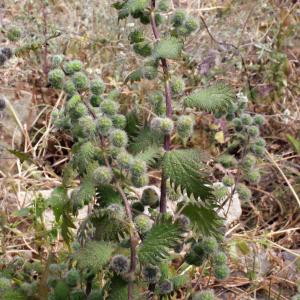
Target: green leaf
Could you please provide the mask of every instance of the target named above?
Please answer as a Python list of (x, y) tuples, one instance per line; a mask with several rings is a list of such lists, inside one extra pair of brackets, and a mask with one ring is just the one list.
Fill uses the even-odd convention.
[(297, 139), (292, 136), (293, 135), (288, 134), (287, 137), (287, 138), (289, 142), (292, 146), (293, 147), (295, 152), (299, 154), (300, 154), (300, 140)]
[(97, 199), (101, 207), (106, 207), (111, 204), (114, 203), (122, 204), (122, 200), (120, 194), (116, 191), (114, 190), (113, 186), (109, 185), (101, 185), (97, 190)]
[(220, 235), (219, 229), (223, 222), (222, 218), (219, 217), (215, 210), (213, 206), (207, 207), (202, 204), (195, 202), (190, 202), (184, 205), (183, 209), (179, 208), (180, 212), (187, 217), (188, 217), (191, 223), (193, 230), (196, 234), (200, 233), (205, 236), (210, 236), (212, 235), (216, 237)]
[(47, 202), (48, 202), (48, 205), (52, 208), (55, 218), (56, 222), (58, 222), (63, 213), (65, 204), (68, 200), (67, 191), (64, 187), (56, 187), (52, 192)]
[(77, 262), (78, 267), (81, 269), (91, 269), (97, 272), (101, 270), (109, 261), (113, 253), (114, 249), (113, 245), (109, 243), (101, 241), (88, 241), (84, 247), (79, 250), (74, 254), (74, 258)]
[(147, 126), (141, 128), (137, 136), (132, 139), (132, 141), (129, 146), (129, 151), (135, 155), (142, 152), (146, 151), (149, 147), (162, 146), (163, 140), (163, 136), (159, 134), (153, 134), (153, 131)]
[(226, 109), (233, 100), (235, 96), (231, 88), (223, 84), (216, 84), (218, 85), (211, 86), (207, 88), (197, 90), (193, 93), (184, 99), (184, 105), (187, 107), (194, 108), (205, 111), (210, 112), (215, 112), (221, 109), (222, 110)]
[(167, 220), (166, 218), (162, 218), (162, 220), (153, 226), (151, 230), (147, 234), (143, 242), (138, 250), (138, 255), (139, 259), (142, 264), (157, 264), (168, 257), (170, 254), (170, 248), (172, 248), (181, 240), (183, 232), (181, 227), (177, 224), (172, 222), (171, 220)]
[(204, 170), (205, 166), (203, 163), (205, 157), (204, 153), (194, 149), (183, 149), (181, 150), (173, 150), (165, 153), (163, 160), (163, 170), (165, 175), (169, 178), (171, 182), (175, 187), (176, 190), (179, 187), (182, 191), (186, 191), (188, 196), (192, 195), (196, 198), (200, 197), (202, 201), (212, 198), (212, 189), (206, 185), (209, 185), (203, 170), (200, 174), (200, 169)]
[(18, 158), (21, 162), (22, 164), (24, 161), (28, 161), (33, 162), (32, 158), (26, 153), (19, 151), (11, 149), (6, 150)]
[(127, 300), (128, 298), (128, 283), (125, 282), (122, 278), (118, 276), (114, 276), (111, 280), (111, 283), (109, 289), (110, 289), (108, 297), (108, 300)]
[(73, 222), (72, 217), (64, 210), (62, 217), (61, 232), (63, 239), (67, 245), (70, 245), (70, 243), (73, 239), (73, 235), (71, 230), (70, 230), (71, 228), (76, 229), (76, 227)]
[(171, 59), (175, 60), (179, 58), (181, 54), (183, 46), (183, 44), (181, 41), (174, 37), (170, 37), (170, 38), (163, 39), (157, 42), (154, 48), (153, 54), (155, 59), (156, 58)]
[(155, 160), (159, 158), (160, 154), (161, 151), (159, 147), (155, 146), (150, 146), (149, 148), (142, 152), (138, 153), (135, 157), (136, 158), (145, 161), (149, 167), (155, 163)]

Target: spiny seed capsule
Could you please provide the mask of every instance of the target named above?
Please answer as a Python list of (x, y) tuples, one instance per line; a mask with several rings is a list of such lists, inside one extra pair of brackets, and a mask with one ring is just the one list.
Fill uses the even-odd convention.
[(170, 0), (161, 0), (158, 5), (158, 9), (163, 12), (167, 12), (170, 8)]
[(230, 273), (230, 271), (229, 267), (225, 264), (221, 265), (216, 265), (214, 268), (214, 276), (219, 280), (223, 280), (229, 277)]
[(177, 122), (177, 129), (178, 135), (182, 138), (188, 138), (192, 135), (193, 131), (194, 121), (190, 116), (180, 116)]
[(103, 101), (100, 106), (103, 113), (107, 114), (108, 115), (115, 115), (117, 112), (119, 108), (118, 103), (112, 100), (107, 99)]
[(116, 255), (112, 257), (110, 265), (112, 270), (116, 273), (119, 274), (124, 274), (128, 272), (129, 272), (130, 264), (129, 259), (123, 255)]
[(169, 118), (161, 118), (160, 123), (160, 128), (159, 126), (160, 131), (164, 134), (171, 134), (174, 128), (174, 124), (172, 120)]
[(111, 214), (114, 218), (116, 218), (120, 220), (124, 218), (125, 217), (125, 213), (124, 209), (120, 204), (114, 203), (112, 204), (110, 204), (107, 208), (107, 212)]
[(188, 33), (191, 33), (198, 29), (198, 23), (196, 19), (192, 17), (188, 17), (184, 24), (184, 27), (187, 29)]
[(72, 96), (68, 101), (66, 105), (67, 110), (71, 110), (75, 108), (81, 101), (81, 99), (80, 95), (76, 94)]
[(99, 107), (101, 104), (103, 100), (100, 96), (96, 95), (91, 95), (90, 99), (89, 100), (92, 106), (95, 107)]
[(105, 116), (101, 116), (97, 121), (97, 127), (100, 133), (105, 136), (109, 133), (113, 125), (112, 120), (109, 118)]
[(7, 47), (5, 47), (1, 49), (1, 53), (8, 59), (10, 59), (12, 56), (13, 52), (12, 52), (11, 48)]
[(157, 194), (153, 189), (149, 188), (148, 188), (144, 190), (141, 199), (141, 201), (143, 205), (149, 205), (150, 207), (155, 206), (156, 206), (159, 200), (159, 198)]
[(257, 183), (259, 182), (261, 178), (260, 171), (257, 169), (253, 169), (255, 170), (251, 170), (248, 172), (247, 173), (245, 177), (249, 182), (253, 183)]
[(105, 90), (105, 86), (104, 82), (100, 79), (96, 79), (92, 80), (90, 84), (90, 88), (91, 92), (95, 95), (98, 95), (102, 94)]
[(227, 257), (225, 253), (221, 251), (220, 251), (216, 253), (215, 253), (212, 258), (214, 266), (215, 265), (223, 265), (227, 263)]
[(125, 151), (125, 152), (127, 151), (123, 148), (122, 148), (111, 146), (109, 150), (110, 156), (115, 159), (116, 159), (116, 158), (120, 153)]
[(80, 275), (78, 271), (74, 269), (70, 269), (66, 275), (66, 279), (65, 277), (66, 282), (69, 287), (74, 287), (79, 283), (80, 279)]
[(76, 88), (79, 92), (86, 90), (88, 87), (89, 81), (86, 75), (82, 72), (76, 72), (72, 77), (73, 82)]
[(183, 25), (186, 19), (186, 13), (184, 12), (185, 11), (179, 10), (175, 12), (171, 20), (172, 24), (176, 27)]
[[(83, 290), (79, 289), (76, 289), (72, 291), (70, 295), (70, 300), (84, 300), (86, 299), (86, 295)], [(100, 298), (95, 298), (98, 299), (102, 299)], [(91, 293), (88, 295), (91, 295), (92, 291)]]
[(128, 39), (129, 37), (130, 44), (132, 44), (139, 43), (144, 41), (144, 37), (143, 32), (142, 32), (139, 30), (135, 30), (129, 34)]
[(54, 69), (49, 72), (48, 77), (49, 82), (53, 87), (57, 89), (61, 89), (63, 86), (63, 84), (65, 76), (64, 72), (60, 69), (56, 68), (58, 69)]
[(142, 269), (142, 273), (143, 277), (148, 283), (152, 283), (152, 284), (156, 283), (160, 280), (161, 276), (161, 274), (160, 270), (158, 266), (151, 265), (147, 265)]
[(98, 186), (104, 184), (109, 184), (111, 181), (113, 176), (111, 170), (108, 168), (104, 166), (101, 166), (97, 168), (93, 171), (93, 181), (96, 186)]
[(161, 294), (165, 295), (170, 293), (172, 292), (174, 288), (173, 283), (169, 280), (167, 279), (163, 281), (159, 284), (159, 288), (160, 294)]
[(248, 128), (247, 126), (247, 131), (250, 137), (254, 138), (258, 136), (259, 134), (259, 129), (255, 126), (249, 126)]
[(82, 62), (78, 60), (73, 60), (64, 64), (64, 71), (67, 73), (65, 74), (71, 75), (82, 70)]
[(266, 141), (262, 138), (260, 137), (256, 139), (255, 142), (256, 145), (261, 147), (265, 147), (266, 145)]
[(211, 290), (203, 290), (205, 291), (200, 291), (195, 293), (192, 298), (192, 300), (214, 300), (215, 298), (214, 292)]
[(233, 176), (224, 176), (222, 180), (222, 181), (224, 185), (229, 187), (234, 185), (235, 181)]
[(7, 37), (10, 41), (14, 42), (19, 40), (21, 36), (21, 29), (18, 27), (14, 26), (10, 28), (9, 29), (7, 33)]
[(11, 288), (12, 285), (11, 280), (8, 279), (4, 277), (0, 277), (0, 292), (2, 292)]
[(87, 114), (87, 110), (84, 104), (82, 103), (78, 103), (76, 107), (70, 112), (70, 116), (75, 119), (77, 119)]
[(53, 275), (59, 275), (61, 270), (60, 271), (60, 267), (59, 264), (57, 264), (53, 263), (55, 264), (50, 264), (49, 267), (49, 272)]
[(135, 202), (133, 202), (131, 206), (134, 213), (143, 213), (144, 211), (144, 206), (141, 202), (137, 201)]
[(148, 184), (149, 182), (149, 178), (147, 174), (144, 174), (140, 176), (132, 176), (131, 180), (134, 186), (138, 188), (142, 187)]
[(243, 124), (244, 125), (250, 125), (254, 122), (253, 121), (252, 117), (248, 114), (245, 113), (240, 116), (242, 117), (240, 117)]
[(119, 153), (116, 158), (117, 164), (118, 164), (120, 168), (127, 170), (130, 168), (132, 163), (133, 159), (132, 155), (131, 155), (125, 151), (123, 151)]
[(237, 185), (237, 191), (241, 200), (245, 201), (249, 201), (251, 198), (252, 194), (249, 188), (244, 184), (241, 183)]
[(237, 161), (232, 155), (224, 154), (222, 155), (218, 158), (218, 162), (225, 168), (231, 168), (236, 166), (237, 165)]
[(263, 156), (265, 152), (266, 148), (265, 150), (265, 147), (255, 144), (252, 144), (250, 147), (251, 152), (258, 156)]
[(216, 239), (217, 238), (211, 237), (207, 237), (209, 238), (205, 238), (201, 243), (202, 243), (202, 248), (205, 254), (210, 255), (216, 252), (218, 248), (218, 243)]
[(146, 215), (140, 214), (142, 215), (139, 215), (134, 218), (134, 222), (136, 226), (138, 231), (142, 234), (144, 234), (149, 231), (152, 227), (153, 223), (150, 218)]
[(78, 123), (84, 133), (85, 136), (88, 136), (94, 134), (96, 131), (96, 126), (94, 120), (91, 116), (87, 115), (88, 116), (83, 116), (78, 119)]
[(119, 129), (115, 129), (117, 130), (112, 131), (110, 135), (110, 142), (111, 142), (113, 146), (118, 147), (125, 147), (127, 145), (128, 141), (127, 133), (123, 130)]
[(60, 66), (64, 59), (64, 56), (62, 55), (54, 55), (52, 58), (52, 67), (56, 68)]
[(68, 96), (72, 96), (76, 94), (77, 92), (76, 88), (74, 84), (71, 80), (67, 80), (64, 84), (63, 88), (65, 92)]
[(256, 163), (256, 159), (254, 155), (250, 154), (248, 154), (243, 158), (242, 163), (242, 167), (247, 170), (248, 170), (254, 167)]
[(147, 166), (145, 162), (139, 159), (135, 159), (132, 163), (130, 169), (133, 176), (139, 176), (147, 172)]
[(232, 121), (232, 123), (236, 131), (241, 131), (243, 127), (243, 124), (241, 119), (239, 118), (234, 118)]
[(185, 88), (185, 83), (183, 79), (179, 77), (175, 77), (177, 78), (173, 78), (171, 82), (171, 86), (172, 92), (177, 95), (178, 95), (183, 93)]
[(112, 119), (114, 127), (120, 129), (124, 129), (126, 126), (126, 117), (124, 115), (120, 114), (115, 114), (117, 115), (112, 116)]
[(140, 42), (135, 44), (134, 43), (133, 48), (134, 52), (144, 57), (150, 56), (152, 53), (152, 49), (149, 42)]
[(265, 123), (265, 119), (264, 116), (258, 114), (254, 116), (253, 121), (254, 119), (254, 124), (261, 126), (262, 125)]

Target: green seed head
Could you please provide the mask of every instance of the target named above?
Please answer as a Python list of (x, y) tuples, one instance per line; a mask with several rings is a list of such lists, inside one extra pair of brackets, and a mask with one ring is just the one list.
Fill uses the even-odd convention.
[(49, 72), (48, 77), (49, 82), (53, 87), (57, 89), (61, 89), (63, 86), (63, 84), (65, 76), (64, 72), (60, 69), (56, 68), (58, 69), (54, 69)]
[(172, 24), (176, 27), (183, 25), (186, 19), (186, 13), (184, 12), (185, 11), (179, 10), (175, 12), (171, 20)]
[(90, 88), (91, 92), (95, 95), (98, 95), (102, 94), (105, 90), (105, 86), (104, 82), (100, 79), (96, 79), (92, 80), (90, 84)]
[(218, 162), (225, 168), (232, 168), (236, 166), (237, 165), (237, 161), (232, 155), (224, 154), (222, 155), (218, 158)]
[(82, 72), (76, 72), (72, 77), (73, 82), (76, 88), (79, 92), (81, 92), (87, 89), (88, 89), (89, 83), (89, 81), (86, 75)]
[(74, 287), (78, 285), (76, 284), (78, 284), (80, 280), (80, 276), (79, 272), (75, 269), (71, 269), (71, 271), (70, 269), (66, 275), (66, 279), (65, 277), (66, 282), (69, 287)]
[(133, 185), (138, 188), (142, 187), (148, 184), (149, 182), (149, 178), (147, 174), (142, 174), (144, 175), (136, 176), (132, 176), (131, 180), (132, 180)]
[(119, 108), (118, 103), (112, 100), (107, 99), (103, 101), (100, 106), (102, 111), (106, 114), (109, 115), (115, 115), (117, 113)]
[(78, 123), (80, 127), (81, 127), (84, 134), (84, 136), (88, 137), (89, 136), (95, 134), (96, 130), (96, 126), (94, 120), (91, 116), (87, 115), (85, 116), (83, 116), (78, 119)]
[(149, 204), (150, 208), (152, 206), (156, 206), (159, 201), (159, 198), (157, 194), (153, 189), (149, 188), (148, 188), (144, 190), (141, 199), (142, 204), (148, 206)]
[(229, 187), (234, 185), (235, 182), (234, 177), (230, 176), (224, 176), (222, 181), (224, 185)]
[(258, 127), (254, 126), (249, 126), (248, 128), (247, 126), (247, 131), (250, 137), (255, 138), (259, 135), (259, 131)]
[(104, 166), (101, 166), (97, 168), (93, 171), (93, 181), (96, 186), (99, 186), (104, 184), (108, 184), (111, 182), (113, 175), (110, 169)]
[(172, 91), (175, 95), (179, 95), (183, 93), (185, 88), (185, 83), (183, 79), (179, 77), (175, 77), (177, 78), (173, 78), (171, 82), (171, 87)]
[(190, 116), (186, 116), (182, 115), (184, 116), (180, 116), (177, 122), (177, 130), (178, 134), (181, 138), (186, 139), (193, 135), (194, 120)]
[(81, 71), (83, 66), (82, 67), (82, 62), (78, 60), (73, 60), (64, 64), (64, 70), (68, 75), (72, 75), (77, 72)]
[(138, 231), (142, 234), (144, 234), (149, 231), (152, 227), (153, 223), (150, 218), (146, 215), (140, 214), (134, 218), (134, 222)]
[(131, 172), (133, 176), (139, 176), (145, 174), (147, 170), (147, 166), (145, 162), (139, 159), (136, 159), (132, 162), (131, 167)]
[[(70, 295), (70, 300), (84, 300), (86, 299), (86, 295), (83, 290), (77, 289), (76, 289), (72, 291)], [(100, 300), (102, 298), (96, 298)], [(91, 291), (90, 295), (92, 293)]]
[(253, 121), (252, 117), (248, 114), (245, 113), (241, 115), (241, 120), (244, 126), (245, 125), (250, 125), (254, 122)]
[(247, 170), (248, 170), (252, 169), (255, 165), (256, 164), (256, 160), (255, 156), (251, 154), (247, 154), (242, 161), (242, 167)]
[(163, 281), (159, 284), (159, 288), (160, 294), (164, 295), (168, 294), (172, 292), (174, 288), (172, 281), (171, 281), (167, 279)]
[(223, 265), (227, 263), (227, 257), (225, 253), (221, 251), (220, 251), (216, 253), (215, 253), (212, 258), (213, 260), (214, 265)]
[(188, 33), (191, 33), (197, 30), (198, 26), (199, 26), (197, 21), (196, 19), (192, 17), (188, 17), (185, 22), (184, 25), (185, 29), (186, 28)]
[(161, 276), (160, 268), (157, 266), (151, 265), (147, 265), (149, 266), (145, 266), (142, 270), (142, 273), (143, 277), (148, 283), (152, 283), (152, 284), (156, 283), (160, 280)]
[(10, 41), (14, 42), (18, 41), (21, 37), (21, 29), (18, 27), (14, 26), (10, 28), (9, 28), (7, 32), (7, 37)]
[(262, 147), (265, 147), (266, 145), (266, 141), (262, 138), (260, 137), (255, 140), (255, 145)]
[(252, 183), (259, 183), (259, 182), (261, 178), (260, 171), (257, 169), (253, 169), (246, 173), (245, 179)]
[(139, 43), (144, 41), (144, 36), (142, 31), (138, 30), (134, 30), (134, 31), (130, 33), (128, 37), (131, 44)]
[(71, 80), (67, 80), (64, 84), (63, 88), (66, 94), (70, 97), (76, 94), (77, 92), (76, 88), (74, 84)]
[(99, 131), (103, 136), (107, 136), (112, 128), (113, 124), (112, 120), (108, 117), (104, 116), (101, 116), (97, 121), (97, 127)]
[(216, 265), (214, 268), (214, 276), (215, 276), (217, 280), (223, 280), (229, 277), (230, 273), (230, 269), (229, 268), (226, 264), (221, 264), (223, 265)]
[(90, 99), (89, 100), (92, 106), (95, 107), (99, 107), (101, 104), (103, 100), (100, 96), (96, 95), (91, 95)]
[(209, 238), (205, 238), (201, 243), (202, 243), (202, 248), (205, 254), (210, 255), (216, 252), (218, 248), (218, 243), (216, 239), (217, 238), (211, 237), (207, 237)]
[(52, 58), (52, 67), (54, 68), (56, 68), (60, 67), (60, 66), (62, 63), (64, 59), (64, 56), (62, 55), (54, 55)]
[(112, 119), (114, 127), (120, 129), (124, 129), (126, 126), (127, 121), (125, 116), (121, 114), (117, 114), (113, 116)]
[(160, 123), (160, 131), (164, 134), (171, 134), (174, 128), (174, 125), (173, 121), (169, 118), (161, 118)]
[(249, 201), (251, 198), (252, 194), (249, 188), (244, 184), (241, 183), (237, 185), (237, 191), (241, 200), (245, 201)]
[(118, 164), (120, 168), (128, 170), (131, 166), (133, 161), (133, 159), (132, 155), (131, 155), (125, 151), (123, 151), (119, 153), (116, 158), (117, 164)]
[(258, 115), (255, 115), (253, 119), (254, 119), (254, 124), (258, 125), (259, 126), (263, 125), (265, 123), (265, 119), (262, 115), (256, 114)]
[(200, 291), (195, 293), (192, 298), (192, 300), (214, 300), (215, 298), (214, 292), (211, 290), (203, 290), (205, 291)]
[(150, 56), (152, 54), (152, 50), (151, 46), (149, 42), (143, 41), (145, 42), (140, 42), (133, 45), (133, 48), (134, 52), (144, 57)]
[(11, 289), (12, 285), (11, 280), (8, 279), (4, 277), (0, 277), (0, 291), (1, 293), (5, 291), (6, 290), (7, 290)]
[(117, 219), (122, 220), (125, 216), (125, 212), (124, 208), (120, 205), (116, 203), (112, 203), (114, 204), (110, 204), (107, 208), (107, 212), (113, 217)]
[(259, 156), (263, 156), (265, 152), (266, 148), (265, 150), (265, 147), (255, 144), (252, 144), (250, 147), (251, 152), (256, 155)]
[(158, 4), (158, 9), (163, 12), (167, 12), (170, 8), (170, 0), (160, 0)]
[(120, 275), (120, 274), (124, 274), (128, 272), (129, 272), (130, 264), (130, 262), (128, 258), (123, 255), (116, 255), (112, 257), (110, 264), (112, 270), (116, 273)]
[(117, 130), (113, 130), (110, 135), (110, 142), (111, 142), (113, 146), (121, 148), (121, 147), (125, 147), (127, 145), (128, 141), (127, 133), (123, 130), (119, 129), (115, 129)]
[(241, 131), (243, 128), (243, 124), (241, 119), (239, 118), (234, 118), (232, 121), (232, 123), (236, 131)]

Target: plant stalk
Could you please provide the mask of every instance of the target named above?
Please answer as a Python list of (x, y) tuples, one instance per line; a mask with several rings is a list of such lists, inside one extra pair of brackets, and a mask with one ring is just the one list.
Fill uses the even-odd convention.
[[(164, 77), (165, 96), (166, 110), (166, 116), (171, 119), (173, 114), (172, 99), (172, 94), (169, 79), (170, 78), (168, 62), (166, 59), (162, 58), (160, 60), (163, 71)], [(162, 169), (161, 182), (161, 187), (160, 208), (160, 212), (165, 214), (167, 207), (167, 178)], [(150, 18), (151, 26), (154, 37), (156, 41), (160, 41), (160, 36), (155, 19), (155, 15), (154, 12), (156, 4), (156, 0), (151, 0), (151, 11)], [(169, 151), (171, 147), (171, 136), (168, 134), (164, 136), (164, 150)]]

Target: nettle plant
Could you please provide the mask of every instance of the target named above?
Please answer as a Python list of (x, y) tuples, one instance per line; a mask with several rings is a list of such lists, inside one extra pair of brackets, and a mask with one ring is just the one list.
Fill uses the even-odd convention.
[[(204, 275), (213, 274), (217, 281), (225, 279), (230, 273), (222, 244), (222, 235), (220, 229), (223, 223), (216, 211), (218, 207), (218, 195), (210, 182), (206, 164), (209, 156), (201, 150), (189, 147), (195, 121), (195, 116), (199, 111), (218, 114), (225, 113), (238, 116), (240, 110), (233, 101), (235, 96), (231, 89), (223, 84), (195, 90), (186, 96), (184, 79), (174, 75), (171, 69), (171, 61), (178, 64), (183, 60), (185, 40), (198, 29), (198, 22), (183, 11), (171, 12), (169, 1), (128, 0), (115, 3), (120, 19), (129, 18), (139, 19), (142, 26), (130, 33), (129, 40), (135, 52), (145, 61), (125, 79), (132, 82), (144, 79), (162, 83), (163, 91), (157, 90), (149, 93), (146, 105), (151, 117), (144, 119), (138, 103), (129, 109), (121, 100), (120, 92), (116, 90), (107, 91), (101, 78), (89, 78), (84, 71), (82, 62), (75, 60), (68, 61), (61, 55), (55, 55), (52, 60), (52, 69), (49, 73), (49, 82), (54, 88), (63, 90), (66, 95), (66, 100), (62, 110), (53, 112), (54, 123), (60, 129), (72, 135), (74, 143), (70, 162), (65, 166), (62, 185), (54, 190), (48, 202), (54, 213), (56, 223), (60, 225), (62, 236), (67, 244), (72, 243), (74, 220), (83, 207), (89, 205), (92, 209), (77, 231), (77, 241), (72, 244), (73, 250), (66, 260), (48, 265), (49, 299), (59, 300), (64, 299), (168, 299), (181, 288), (186, 288), (187, 298), (196, 299), (214, 299), (213, 292), (205, 289), (197, 292), (199, 286), (192, 286), (188, 274), (189, 268), (202, 267)], [(243, 113), (233, 120), (237, 137), (240, 141), (249, 136), (249, 149), (257, 154), (264, 145), (258, 138), (257, 127), (251, 124), (261, 124), (259, 120)], [(224, 155), (219, 159), (223, 165), (229, 167), (237, 166), (234, 156)], [(247, 177), (257, 180), (258, 174), (251, 163)], [(159, 182), (148, 175), (159, 170), (161, 174)], [(251, 157), (245, 154), (242, 158), (242, 163), (250, 163)], [(223, 180), (226, 186), (234, 184), (229, 177)], [(80, 180), (80, 186), (74, 187), (76, 177)], [(159, 185), (160, 193), (149, 182)], [(245, 195), (249, 193), (243, 185), (244, 190), (238, 189)], [(147, 37), (147, 28), (151, 28), (152, 34)]]

